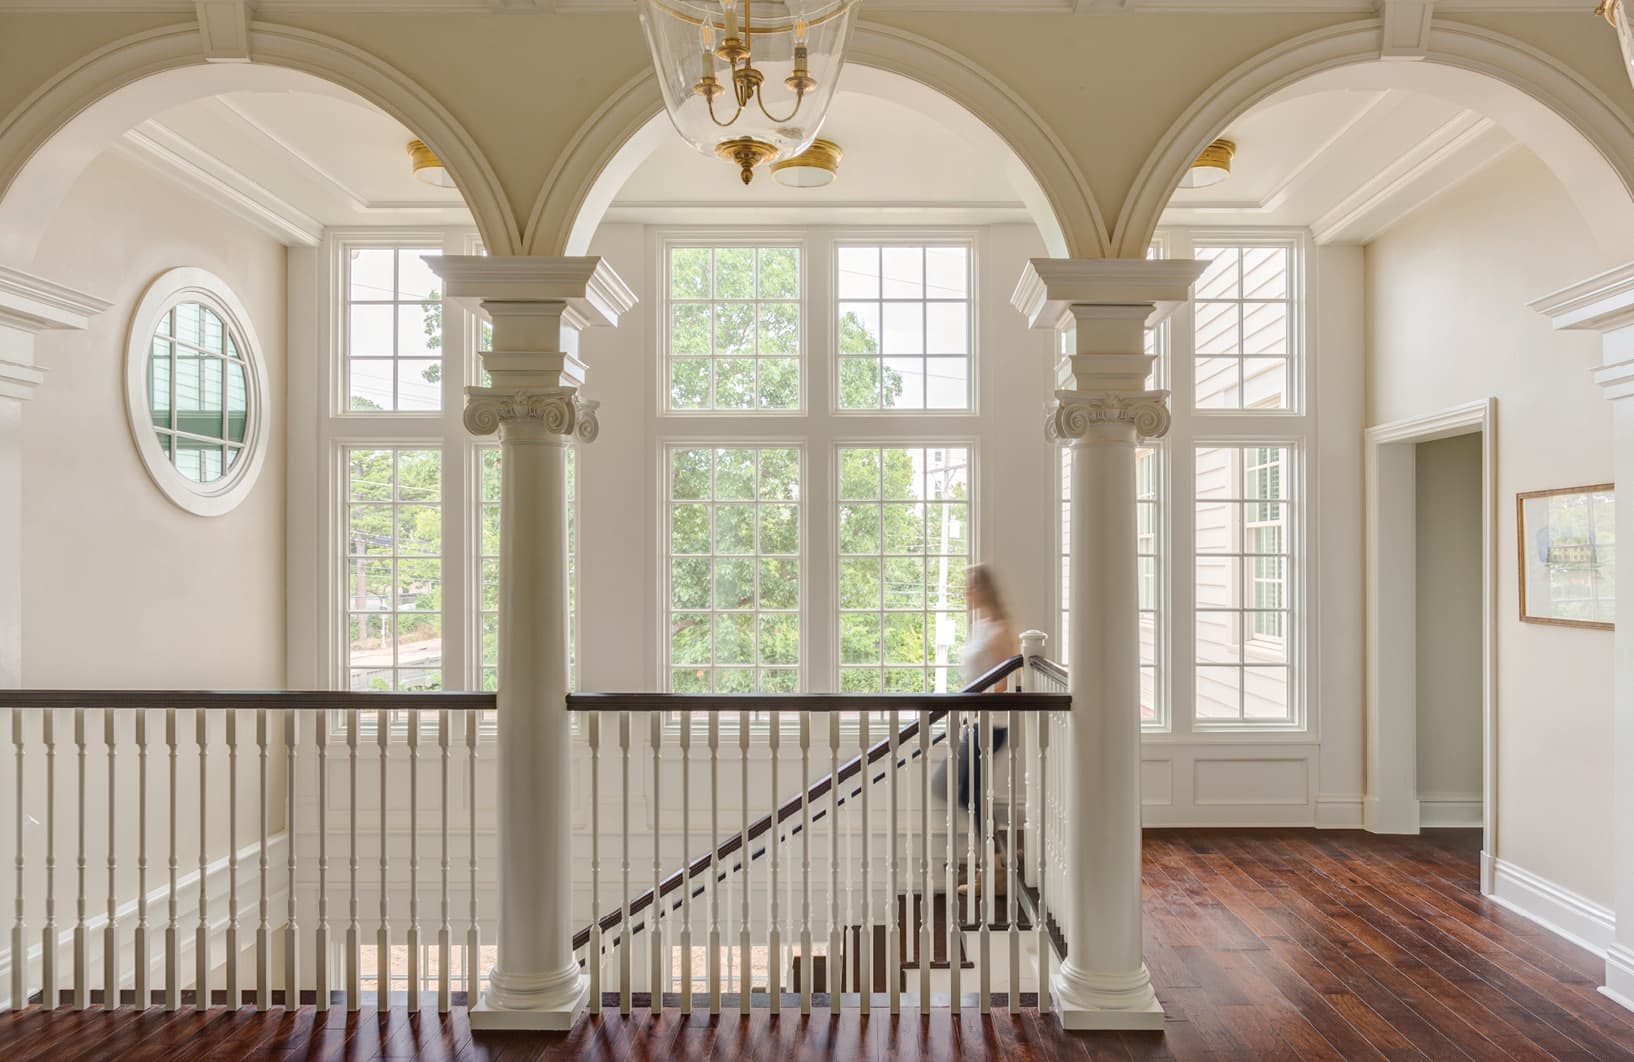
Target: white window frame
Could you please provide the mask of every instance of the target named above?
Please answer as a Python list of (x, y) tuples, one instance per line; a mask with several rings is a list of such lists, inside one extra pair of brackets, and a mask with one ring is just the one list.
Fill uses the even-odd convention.
[[(809, 312), (812, 301), (812, 259), (809, 229), (763, 229), (676, 228), (656, 229), (656, 256), (653, 267), (656, 315), (654, 319), (655, 346), (659, 353), (655, 394), (658, 418), (713, 419), (729, 417), (788, 418), (807, 415), (810, 406), (813, 336), (823, 334), (813, 328)], [(799, 369), (799, 398), (795, 407), (781, 410), (745, 409), (675, 409), (670, 406), (671, 361), (670, 328), (672, 301), (669, 270), (670, 254), (675, 247), (796, 247), (800, 255), (800, 335), (797, 361)]]
[[(837, 417), (973, 417), (979, 415), (981, 399), (980, 285), (981, 247), (977, 232), (963, 229), (929, 228), (922, 230), (889, 229), (885, 230), (843, 229), (834, 232), (828, 242), (828, 304), (824, 315), (826, 344), (823, 353), (828, 363), (830, 415)], [(839, 250), (841, 246), (862, 247), (964, 247), (967, 251), (967, 290), (969, 351), (967, 355), (967, 406), (963, 408), (899, 409), (882, 407), (853, 409), (840, 407), (841, 356), (838, 350), (839, 296)], [(883, 352), (879, 357), (883, 375)]]
[(1188, 361), (1185, 389), (1175, 386), (1170, 400), (1175, 412), (1182, 410), (1202, 416), (1267, 416), (1300, 417), (1306, 414), (1309, 389), (1307, 352), (1310, 345), (1310, 240), (1308, 230), (1279, 228), (1193, 228), (1168, 230), (1165, 234), (1165, 255), (1181, 257), (1177, 248), (1184, 247), (1184, 257), (1193, 257), (1196, 246), (1277, 247), (1289, 250), (1289, 343), (1286, 404), (1284, 408), (1227, 407), (1204, 409), (1197, 407), (1195, 382), (1196, 362), (1193, 302), (1187, 303), (1185, 335), (1175, 335), (1176, 345), (1183, 341)]
[[(207, 270), (191, 266), (164, 271), (147, 287), (133, 312), (125, 355), (127, 414), (133, 442), (150, 478), (163, 494), (181, 509), (198, 516), (217, 517), (234, 510), (254, 488), (266, 456), (270, 394), (261, 346), (248, 311), (225, 281)], [(238, 460), (218, 480), (198, 483), (184, 476), (158, 441), (150, 407), (148, 371), (156, 331), (161, 320), (177, 305), (190, 302), (202, 304), (220, 317), (227, 332), (236, 337), (246, 374), (247, 420)]]

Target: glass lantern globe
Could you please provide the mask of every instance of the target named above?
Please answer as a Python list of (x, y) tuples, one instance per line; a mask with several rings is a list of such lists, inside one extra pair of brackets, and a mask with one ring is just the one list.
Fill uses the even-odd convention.
[(745, 185), (760, 164), (792, 157), (807, 148), (818, 133), (835, 89), (859, 0), (640, 0), (642, 20), (667, 111), (678, 133), (700, 152), (736, 163)]

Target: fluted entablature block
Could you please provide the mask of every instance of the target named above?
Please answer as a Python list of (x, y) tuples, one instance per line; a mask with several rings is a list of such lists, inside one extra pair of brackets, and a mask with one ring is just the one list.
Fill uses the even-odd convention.
[(1057, 259), (1039, 258), (1028, 261), (1012, 298), (1012, 304), (1026, 316), (1032, 328), (1059, 331), (1079, 326), (1074, 314), (1084, 307), (1145, 307), (1145, 312), (1139, 315), (1145, 328), (1156, 326), (1188, 298), (1192, 286), (1207, 264), (1189, 259)]

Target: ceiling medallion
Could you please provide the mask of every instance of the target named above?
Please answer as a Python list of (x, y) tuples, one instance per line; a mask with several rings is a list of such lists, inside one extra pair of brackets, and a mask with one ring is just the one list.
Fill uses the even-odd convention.
[(667, 112), (680, 135), (698, 151), (736, 164), (744, 185), (751, 182), (758, 165), (792, 159), (812, 145), (833, 96), (859, 0), (740, 0), (727, 0), (641, 0), (641, 17)]

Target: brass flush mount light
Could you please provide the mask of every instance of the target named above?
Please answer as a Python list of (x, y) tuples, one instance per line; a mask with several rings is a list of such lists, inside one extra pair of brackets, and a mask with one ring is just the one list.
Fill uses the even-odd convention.
[(698, 151), (735, 163), (744, 184), (750, 183), (760, 164), (790, 160), (812, 145), (831, 100), (849, 40), (857, 0), (640, 0), (642, 21), (667, 111), (678, 133)]
[(1218, 184), (1229, 177), (1236, 148), (1235, 142), (1225, 139), (1216, 139), (1198, 155), (1180, 182), (1180, 188), (1202, 188)]
[(410, 157), (413, 176), (425, 184), (441, 188), (455, 188), (455, 183), (441, 161), (423, 141), (416, 139), (409, 142), (407, 149)]
[(836, 180), (838, 166), (843, 156), (840, 146), (831, 141), (818, 138), (804, 151), (790, 158), (772, 163), (770, 169), (774, 180), (781, 185), (798, 188), (815, 188), (828, 186)]

